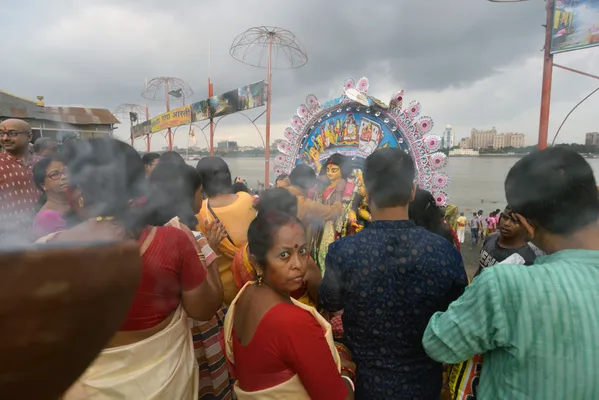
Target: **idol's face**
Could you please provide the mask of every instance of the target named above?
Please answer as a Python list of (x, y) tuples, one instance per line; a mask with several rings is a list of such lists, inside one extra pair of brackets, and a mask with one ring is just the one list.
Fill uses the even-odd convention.
[(339, 166), (333, 164), (329, 164), (328, 166), (327, 164), (327, 170), (326, 172), (327, 176), (331, 182), (336, 182), (342, 179), (341, 170)]

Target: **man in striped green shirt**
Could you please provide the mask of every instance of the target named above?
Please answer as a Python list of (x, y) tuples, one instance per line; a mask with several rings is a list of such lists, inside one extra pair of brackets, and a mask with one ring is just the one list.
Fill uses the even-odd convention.
[(576, 400), (599, 399), (599, 195), (591, 167), (579, 154), (562, 148), (552, 148), (529, 154), (513, 166), (505, 181), (506, 197), (516, 217), (528, 232), (533, 242), (549, 255), (538, 258), (533, 266), (496, 265), (485, 270), (447, 310), (433, 315), (423, 337), (423, 346), (431, 359), (450, 364), (466, 360), (476, 354), (484, 354), (477, 400), (508, 399)]

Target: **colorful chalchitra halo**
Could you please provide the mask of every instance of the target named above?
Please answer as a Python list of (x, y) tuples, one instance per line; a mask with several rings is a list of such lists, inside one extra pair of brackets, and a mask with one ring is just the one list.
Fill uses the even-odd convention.
[(354, 168), (361, 169), (364, 159), (376, 149), (387, 147), (396, 147), (411, 155), (417, 171), (416, 184), (432, 193), (438, 205), (443, 206), (449, 202), (446, 190), (449, 184), (449, 177), (442, 171), (447, 163), (447, 156), (439, 151), (441, 144), (441, 138), (431, 133), (434, 123), (429, 116), (420, 116), (421, 106), (419, 102), (413, 101), (403, 108), (404, 91), (400, 90), (393, 94), (388, 105), (378, 99), (368, 95), (369, 82), (367, 78), (362, 78), (356, 82), (352, 79), (345, 80), (343, 95), (321, 105), (316, 96), (311, 94), (306, 97), (305, 104), (300, 105), (284, 133), (285, 139), (278, 143), (278, 153), (275, 157), (274, 170), (277, 175), (291, 172), (296, 165), (303, 163), (316, 168), (334, 153), (338, 153), (351, 157)]

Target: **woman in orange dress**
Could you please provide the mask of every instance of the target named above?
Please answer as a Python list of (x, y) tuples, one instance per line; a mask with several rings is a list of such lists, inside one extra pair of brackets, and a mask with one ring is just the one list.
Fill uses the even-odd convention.
[(205, 157), (199, 161), (196, 168), (202, 178), (203, 190), (207, 197), (197, 215), (198, 224), (196, 230), (205, 235), (218, 224), (222, 224), (224, 231), (224, 239), (220, 241), (214, 250), (217, 254), (221, 279), (224, 289), (224, 299), (226, 304), (230, 304), (237, 293), (238, 289), (235, 284), (231, 270), (231, 266), (233, 259), (241, 247), (247, 243), (247, 230), (251, 221), (256, 217), (256, 212), (253, 206), (254, 200), (253, 196), (246, 192), (233, 193), (231, 173), (228, 166), (224, 160), (218, 157)]

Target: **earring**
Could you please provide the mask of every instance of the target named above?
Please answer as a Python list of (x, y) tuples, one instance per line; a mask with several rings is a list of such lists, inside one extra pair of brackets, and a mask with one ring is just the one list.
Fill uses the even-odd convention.
[(262, 286), (263, 280), (263, 274), (262, 276), (261, 274), (257, 276), (257, 284), (258, 286)]
[(83, 208), (84, 204), (84, 200), (83, 197), (79, 197), (77, 200), (77, 205), (79, 208)]

